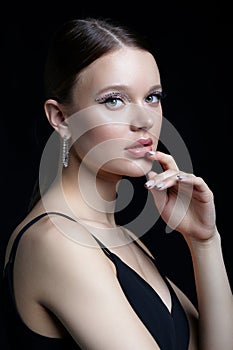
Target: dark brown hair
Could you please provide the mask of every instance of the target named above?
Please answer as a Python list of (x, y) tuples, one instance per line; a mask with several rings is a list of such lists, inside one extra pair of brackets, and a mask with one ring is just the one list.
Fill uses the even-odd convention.
[(45, 67), (44, 81), (45, 85), (45, 98), (52, 98), (61, 103), (70, 103), (71, 89), (78, 78), (80, 73), (83, 69), (102, 56), (123, 46), (133, 47), (144, 50), (151, 51), (147, 43), (139, 35), (125, 27), (111, 20), (103, 19), (88, 18), (84, 19), (77, 19), (71, 20), (63, 24), (55, 34), (52, 39)]

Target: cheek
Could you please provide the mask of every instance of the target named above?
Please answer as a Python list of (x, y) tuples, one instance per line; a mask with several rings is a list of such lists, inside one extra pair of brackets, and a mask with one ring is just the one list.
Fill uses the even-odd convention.
[[(121, 175), (122, 169), (124, 168), (124, 159), (122, 164), (122, 158), (124, 158), (124, 149), (129, 141), (127, 140), (128, 130), (125, 126), (119, 126), (115, 125), (111, 125), (101, 126), (94, 129), (90, 130), (80, 137), (75, 143), (73, 148), (76, 154), (82, 163), (93, 171), (97, 173), (101, 169), (105, 171)], [(121, 171), (119, 174), (119, 169), (121, 169)]]
[(97, 127), (94, 129), (90, 130), (89, 138), (92, 139), (95, 144), (99, 144), (108, 140), (114, 140), (123, 137), (123, 136), (128, 130), (128, 126), (126, 125), (118, 125), (114, 123), (110, 123), (107, 125), (105, 125)]
[(88, 136), (91, 141), (95, 144), (99, 144), (106, 141), (116, 140), (120, 138), (124, 138), (124, 135), (128, 135), (129, 127), (126, 123), (125, 125), (114, 123), (110, 123), (107, 125), (97, 127), (94, 129), (90, 130), (90, 132)]
[(96, 156), (97, 152), (105, 154), (113, 150), (114, 146), (116, 147), (119, 145), (121, 148), (124, 144), (124, 134), (126, 134), (128, 130), (126, 130), (127, 126), (123, 125), (112, 124), (97, 127), (86, 132), (74, 142), (76, 152), (83, 158), (85, 156), (90, 152)]

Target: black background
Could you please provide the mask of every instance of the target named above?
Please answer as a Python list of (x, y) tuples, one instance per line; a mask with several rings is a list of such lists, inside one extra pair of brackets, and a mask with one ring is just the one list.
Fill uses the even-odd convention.
[[(120, 21), (147, 36), (153, 43), (164, 89), (168, 93), (163, 103), (164, 115), (180, 133), (190, 153), (195, 174), (204, 178), (214, 192), (217, 214), (217, 224), (222, 237), (222, 245), (225, 262), (231, 285), (233, 285), (232, 250), (232, 201), (232, 59), (232, 22), (230, 5), (223, 2), (190, 2), (168, 1), (136, 3), (118, 2), (87, 4), (77, 2), (65, 1), (61, 2), (33, 2), (29, 4), (8, 2), (1, 10), (1, 119), (0, 127), (1, 157), (1, 199), (0, 262), (2, 271), (4, 250), (11, 231), (26, 213), (32, 190), (37, 177), (41, 152), (50, 132), (43, 110), (43, 90), (42, 81), (43, 67), (50, 37), (60, 24), (68, 19), (87, 16), (109, 17)], [(155, 235), (152, 229), (142, 238), (159, 258), (166, 273), (196, 302), (190, 257), (185, 244), (179, 234), (174, 232), (167, 235), (163, 233), (163, 224), (161, 223), (162, 230)], [(4, 349), (4, 329), (3, 332), (1, 349)]]

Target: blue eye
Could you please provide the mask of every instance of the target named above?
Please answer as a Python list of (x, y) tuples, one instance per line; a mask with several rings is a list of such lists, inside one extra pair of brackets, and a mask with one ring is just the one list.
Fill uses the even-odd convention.
[(163, 95), (162, 91), (157, 91), (147, 96), (145, 100), (146, 100), (146, 102), (153, 104), (158, 104), (162, 98), (163, 96)]
[(124, 103), (125, 98), (121, 93), (117, 92), (114, 92), (107, 94), (102, 97), (97, 98), (96, 101), (97, 102), (101, 104), (104, 104), (107, 108), (112, 109), (117, 109), (121, 108)]
[(124, 103), (123, 102), (120, 98), (114, 97), (110, 97), (108, 98), (103, 102), (101, 102), (105, 104), (110, 108), (117, 108), (122, 107), (120, 106)]

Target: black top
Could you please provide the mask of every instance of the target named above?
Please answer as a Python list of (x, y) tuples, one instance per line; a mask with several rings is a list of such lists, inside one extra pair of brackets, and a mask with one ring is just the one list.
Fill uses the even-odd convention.
[[(172, 303), (172, 308), (170, 313), (163, 301), (156, 292), (144, 279), (94, 237), (100, 245), (103, 251), (110, 260), (115, 264), (119, 283), (130, 304), (141, 320), (145, 325), (162, 350), (187, 350), (189, 342), (189, 328), (187, 318), (183, 309), (175, 293), (167, 279), (162, 275), (170, 291)], [(16, 307), (13, 288), (13, 266), (17, 248), (20, 239), (25, 231), (38, 220), (46, 215), (53, 214), (58, 214), (73, 220), (73, 219), (61, 213), (52, 212), (54, 213), (44, 213), (36, 217), (21, 229), (16, 238), (13, 244), (9, 260), (5, 268), (3, 282), (5, 316), (7, 323), (12, 350), (18, 349), (22, 347), (25, 350), (80, 350), (80, 347), (73, 341), (72, 337), (64, 338), (52, 338), (40, 335), (27, 327), (21, 319)]]

